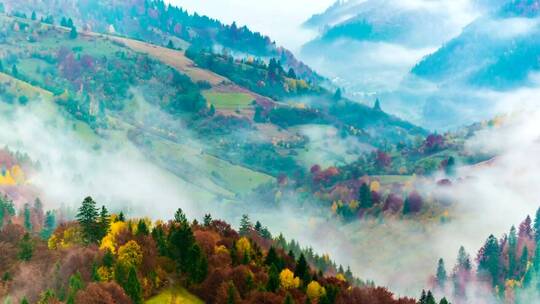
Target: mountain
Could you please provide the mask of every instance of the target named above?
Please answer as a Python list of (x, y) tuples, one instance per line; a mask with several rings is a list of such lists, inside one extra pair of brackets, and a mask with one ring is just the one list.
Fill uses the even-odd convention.
[[(326, 75), (338, 85), (344, 87), (350, 96), (362, 101), (368, 98), (397, 90), (412, 67), (424, 56), (434, 51), (446, 41), (458, 35), (463, 27), (476, 18), (486, 7), (476, 1), (388, 1), (338, 1), (324, 12), (314, 16), (305, 22), (305, 26), (319, 30), (319, 36), (302, 47), (301, 58)], [(390, 106), (391, 111), (409, 119), (413, 117), (400, 114), (399, 109)]]
[(539, 42), (537, 38), (540, 28), (538, 24), (538, 9), (539, 3), (535, 1), (512, 1), (490, 15), (480, 18), (465, 28), (459, 36), (451, 40), (434, 53), (426, 57), (412, 69), (412, 74), (439, 83), (462, 84), (497, 90), (508, 90), (533, 83), (535, 79), (530, 79), (538, 70)]

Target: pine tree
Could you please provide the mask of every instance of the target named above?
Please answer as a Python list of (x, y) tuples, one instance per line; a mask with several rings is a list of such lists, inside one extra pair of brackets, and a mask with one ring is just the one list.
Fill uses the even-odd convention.
[(136, 270), (134, 266), (131, 266), (129, 270), (126, 285), (125, 283), (124, 289), (126, 293), (132, 300), (135, 304), (139, 304), (143, 303), (142, 294), (142, 290), (137, 274)]
[(137, 228), (137, 235), (142, 235), (146, 236), (149, 235), (149, 231), (148, 227), (146, 223), (143, 219), (141, 219), (138, 221)]
[(52, 234), (55, 228), (56, 224), (56, 219), (55, 215), (53, 211), (47, 211), (45, 215), (45, 218), (43, 228), (40, 234), (43, 239), (48, 239)]
[(270, 292), (275, 292), (279, 287), (280, 282), (279, 278), (279, 274), (277, 269), (273, 264), (270, 268), (269, 273), (269, 278), (266, 286), (266, 290)]
[(428, 291), (426, 298), (426, 300), (425, 304), (436, 304), (435, 298), (434, 297), (431, 291)]
[(15, 64), (13, 65), (12, 66), (12, 75), (15, 77), (17, 77), (19, 74), (17, 66)]
[(34, 245), (29, 233), (25, 233), (25, 234), (19, 244), (19, 249), (18, 258), (23, 261), (28, 261), (32, 258), (34, 250)]
[(382, 111), (382, 109), (380, 104), (380, 100), (377, 98), (375, 101), (373, 108), (376, 111)]
[(446, 284), (447, 278), (447, 273), (445, 269), (444, 261), (441, 257), (438, 262), (437, 272), (436, 275), (437, 283), (439, 288), (444, 289)]
[(181, 208), (178, 208), (175, 214), (174, 218), (175, 222), (180, 224), (187, 225), (188, 223), (187, 218), (185, 214)]
[(32, 227), (31, 214), (30, 206), (27, 202), (24, 206), (24, 227), (27, 231), (31, 232), (32, 231)]
[(525, 274), (526, 270), (527, 270), (528, 258), (528, 249), (525, 245), (525, 247), (523, 247), (522, 255), (521, 255), (519, 268), (520, 276), (524, 274)]
[(248, 215), (246, 214), (244, 214), (241, 219), (239, 231), (239, 234), (243, 236), (247, 235), (249, 232), (253, 227), (252, 223), (251, 223)]
[(23, 298), (20, 303), (23, 304), (30, 304), (26, 297), (23, 297)]
[(516, 269), (517, 239), (517, 235), (515, 226), (512, 226), (509, 233), (508, 240), (508, 266), (509, 264), (508, 271), (508, 278), (512, 279), (515, 275)]
[(482, 253), (479, 257), (478, 269), (478, 273), (482, 275), (489, 275), (493, 288), (499, 284), (500, 264), (499, 266), (500, 254), (500, 250), (498, 242), (496, 238), (492, 235), (490, 235), (482, 249)]
[(172, 49), (176, 48), (175, 47), (173, 42), (171, 41), (173, 40), (169, 40), (167, 46), (167, 48)]
[(31, 18), (31, 20), (35, 21), (36, 20), (37, 20), (36, 12), (34, 11), (32, 11)]
[(287, 293), (286, 297), (284, 301), (284, 304), (293, 304), (295, 303), (291, 295), (289, 294), (291, 293)]
[(84, 199), (76, 217), (83, 230), (83, 234), (85, 238), (88, 243), (93, 243), (97, 241), (100, 235), (98, 223), (98, 211), (96, 207), (96, 203), (90, 196)]
[(303, 282), (304, 285), (307, 285), (310, 281), (310, 271), (309, 266), (305, 258), (304, 254), (301, 254), (296, 264), (295, 271), (295, 276), (299, 277)]
[(117, 219), (117, 221), (124, 222), (125, 222), (125, 216), (123, 212), (121, 211), (118, 216)]
[(293, 79), (297, 79), (297, 76), (293, 68), (290, 68), (287, 74), (287, 77)]
[(203, 225), (206, 227), (209, 227), (211, 225), (212, 221), (212, 216), (209, 214), (205, 214), (203, 221)]
[(373, 206), (372, 198), (371, 193), (369, 186), (365, 183), (363, 183), (360, 188), (359, 193), (360, 206), (365, 209), (370, 208)]
[(78, 272), (77, 272), (69, 278), (69, 291), (68, 298), (66, 303), (69, 304), (75, 304), (75, 296), (78, 291), (83, 289), (84, 288), (84, 284), (80, 273)]
[(335, 92), (333, 98), (336, 101), (338, 101), (342, 99), (342, 91), (339, 87)]
[(74, 26), (72, 26), (70, 32), (69, 36), (71, 40), (72, 39), (76, 39), (78, 37), (78, 33), (76, 27)]
[(540, 208), (538, 208), (536, 212), (534, 223), (534, 230), (536, 244), (540, 242)]
[(100, 213), (98, 222), (99, 230), (99, 237), (98, 239), (100, 240), (108, 234), (110, 227), (110, 216), (108, 211), (106, 207), (102, 206)]

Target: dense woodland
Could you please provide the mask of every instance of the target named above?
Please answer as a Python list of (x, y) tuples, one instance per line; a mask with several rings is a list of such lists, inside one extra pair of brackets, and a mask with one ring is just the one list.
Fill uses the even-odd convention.
[(168, 286), (182, 286), (209, 303), (417, 303), (412, 299), (395, 297), (386, 289), (355, 279), (351, 273), (335, 266), (327, 256), (319, 257), (309, 249), (301, 249), (296, 242), (286, 242), (282, 236), (275, 238), (259, 222), (252, 224), (248, 216), (244, 216), (237, 232), (227, 223), (207, 215), (200, 221), (189, 221), (180, 208), (172, 220), (152, 222), (148, 219), (127, 219), (123, 213), (110, 214), (105, 206), (99, 207), (92, 198), (88, 197), (80, 204), (75, 221), (63, 220), (60, 211), (44, 211), (39, 199), (17, 212), (7, 198), (0, 200), (3, 213), (0, 237), (0, 245), (3, 255), (0, 265), (0, 296), (10, 295), (7, 300), (16, 303), (142, 303)]

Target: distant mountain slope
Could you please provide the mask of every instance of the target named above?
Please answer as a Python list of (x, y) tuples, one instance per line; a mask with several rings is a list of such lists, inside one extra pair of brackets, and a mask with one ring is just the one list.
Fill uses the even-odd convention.
[(489, 15), (479, 19), (464, 29), (461, 35), (450, 41), (434, 53), (426, 57), (412, 69), (412, 74), (433, 81), (467, 85), (467, 84), (494, 89), (510, 89), (530, 84), (529, 76), (540, 70), (539, 60), (540, 56), (540, 24), (537, 18), (540, 5), (538, 1), (511, 1)]

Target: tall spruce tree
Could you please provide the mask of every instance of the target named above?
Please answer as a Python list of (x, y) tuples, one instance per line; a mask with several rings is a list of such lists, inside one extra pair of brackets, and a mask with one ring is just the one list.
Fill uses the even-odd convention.
[(444, 289), (446, 285), (447, 279), (447, 273), (445, 268), (444, 261), (441, 257), (438, 262), (437, 270), (436, 274), (436, 278), (437, 282), (439, 288)]
[(93, 243), (97, 241), (101, 233), (99, 228), (98, 221), (98, 217), (99, 215), (98, 210), (96, 207), (96, 202), (90, 197), (86, 197), (83, 201), (81, 206), (78, 211), (76, 218), (81, 226), (85, 240), (85, 241), (89, 243)]
[(517, 234), (515, 226), (512, 226), (509, 233), (508, 238), (508, 276), (506, 276), (510, 279), (514, 278), (514, 277), (516, 273), (516, 265), (517, 243)]
[(140, 284), (135, 267), (131, 266), (129, 269), (127, 280), (124, 289), (126, 293), (132, 300), (135, 304), (139, 304), (143, 303), (142, 292), (141, 284)]

